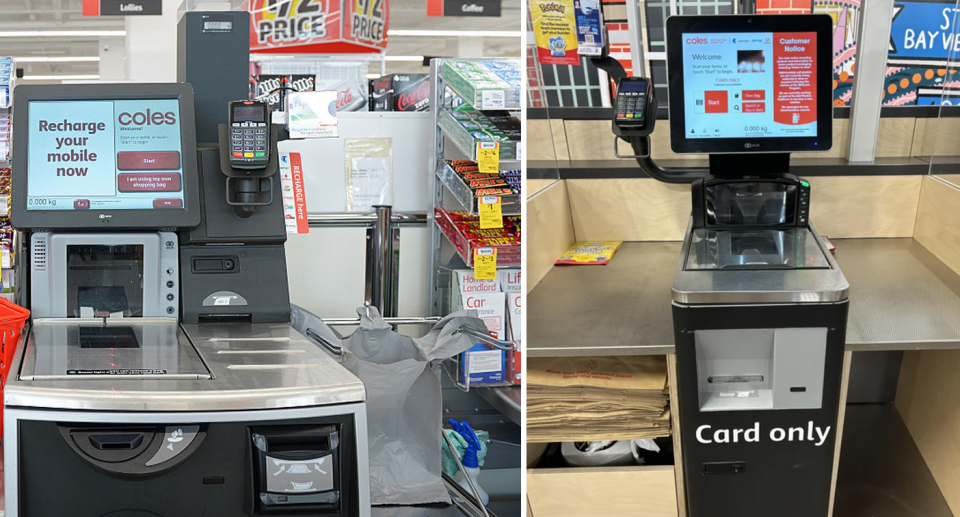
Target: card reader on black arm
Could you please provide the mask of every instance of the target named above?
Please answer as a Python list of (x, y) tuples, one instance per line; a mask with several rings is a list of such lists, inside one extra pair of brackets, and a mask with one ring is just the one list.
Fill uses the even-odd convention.
[(273, 177), (278, 170), (278, 154), (276, 148), (278, 137), (278, 128), (269, 123), (269, 111), (264, 103), (246, 100), (237, 100), (229, 103), (229, 116), (228, 123), (219, 125), (219, 138), (220, 168), (226, 179), (225, 202), (232, 207), (240, 217), (249, 217), (261, 207), (270, 205), (273, 201), (274, 182)]

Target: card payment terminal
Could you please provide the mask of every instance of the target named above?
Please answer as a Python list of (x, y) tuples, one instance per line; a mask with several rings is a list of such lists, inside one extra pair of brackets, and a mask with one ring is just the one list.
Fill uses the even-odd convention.
[(643, 126), (646, 121), (646, 114), (651, 103), (652, 91), (651, 81), (646, 78), (636, 77), (621, 78), (617, 94), (616, 107), (616, 123), (621, 126)]
[(262, 168), (268, 165), (270, 157), (270, 142), (269, 111), (265, 103), (249, 100), (231, 101), (229, 107), (228, 121), (231, 136), (230, 157), (230, 165), (235, 168)]

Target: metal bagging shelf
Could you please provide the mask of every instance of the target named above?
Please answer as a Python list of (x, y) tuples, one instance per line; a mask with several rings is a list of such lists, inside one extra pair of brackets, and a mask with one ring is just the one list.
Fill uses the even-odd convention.
[[(456, 172), (445, 161), (440, 160), (437, 171), (437, 177), (455, 199), (461, 204), (464, 209), (474, 215), (478, 214), (478, 201), (481, 196), (476, 195)], [(516, 216), (521, 214), (522, 203), (520, 193), (515, 194), (499, 195), (503, 216)]]

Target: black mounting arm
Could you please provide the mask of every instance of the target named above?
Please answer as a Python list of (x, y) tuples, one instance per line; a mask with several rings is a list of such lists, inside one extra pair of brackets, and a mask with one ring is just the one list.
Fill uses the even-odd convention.
[[(651, 148), (649, 135), (653, 132), (656, 122), (656, 115), (658, 107), (658, 100), (654, 97), (649, 109), (651, 116), (647, 117), (647, 124), (641, 128), (622, 128), (618, 126), (615, 119), (612, 125), (615, 136), (614, 149), (615, 155), (619, 158), (635, 158), (638, 165), (649, 176), (662, 182), (674, 184), (688, 184), (709, 174), (709, 167), (691, 167), (687, 168), (663, 167), (656, 163), (651, 154)], [(620, 62), (609, 56), (609, 43), (604, 46), (602, 55), (597, 58), (591, 58), (591, 62), (619, 84), (620, 80), (628, 76), (625, 70)], [(617, 139), (623, 139), (631, 145), (634, 155), (630, 156), (620, 156), (617, 152)], [(605, 38), (604, 42), (609, 42), (609, 38)]]

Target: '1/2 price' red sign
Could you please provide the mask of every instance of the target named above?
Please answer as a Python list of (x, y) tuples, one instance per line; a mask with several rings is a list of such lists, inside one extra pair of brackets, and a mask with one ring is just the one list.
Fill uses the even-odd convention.
[(251, 7), (251, 51), (263, 53), (318, 53), (333, 54), (383, 52), (386, 48), (389, 13), (388, 0), (253, 0)]

